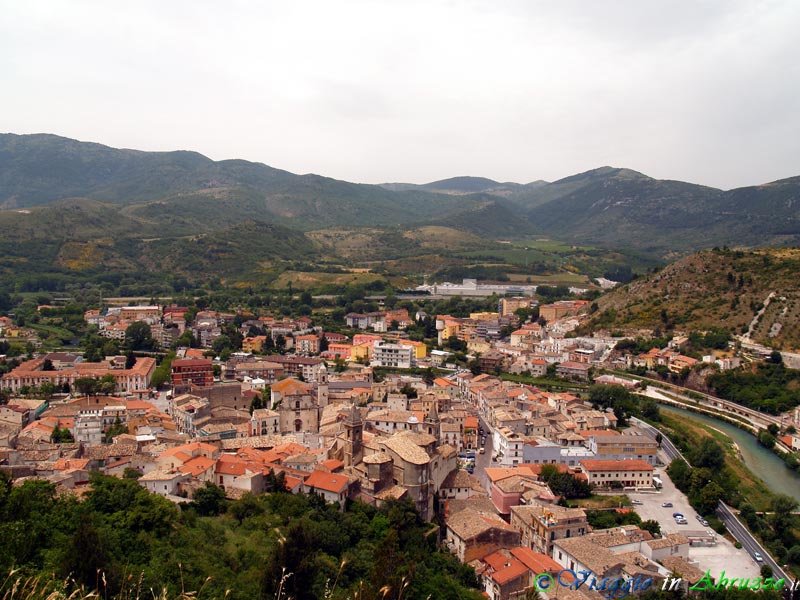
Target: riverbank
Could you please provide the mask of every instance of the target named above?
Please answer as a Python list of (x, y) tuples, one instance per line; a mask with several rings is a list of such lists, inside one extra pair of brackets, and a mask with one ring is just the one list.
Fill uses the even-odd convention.
[[(692, 412), (672, 406), (659, 405), (660, 411), (666, 417), (672, 415), (683, 423), (689, 421), (697, 423), (702, 430), (722, 443), (727, 450), (731, 466), (743, 482), (752, 482), (742, 493), (747, 496), (750, 503), (757, 506), (750, 497), (750, 493), (767, 501), (765, 494), (780, 493), (785, 494), (800, 502), (800, 474), (786, 467), (785, 462), (768, 449), (760, 445), (755, 437), (746, 431), (727, 421), (696, 412)], [(737, 467), (736, 462), (742, 467)]]

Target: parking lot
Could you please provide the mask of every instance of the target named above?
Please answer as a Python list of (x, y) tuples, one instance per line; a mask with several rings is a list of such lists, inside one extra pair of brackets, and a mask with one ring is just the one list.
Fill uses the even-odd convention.
[[(642, 502), (633, 507), (643, 520), (656, 520), (660, 525), (663, 533), (686, 533), (692, 531), (703, 531), (712, 529), (702, 525), (697, 519), (697, 513), (691, 506), (684, 494), (677, 489), (662, 469), (656, 471), (662, 473), (663, 487), (659, 492), (627, 492), (630, 499)], [(760, 567), (744, 549), (736, 549), (733, 544), (722, 536), (716, 534), (717, 546), (691, 546), (689, 552), (690, 561), (697, 562), (701, 570), (710, 569), (712, 577), (717, 578), (723, 570), (737, 577), (759, 577)], [(688, 522), (684, 525), (678, 525), (672, 515), (676, 512), (683, 514)], [(672, 503), (673, 507), (663, 507), (662, 503)]]

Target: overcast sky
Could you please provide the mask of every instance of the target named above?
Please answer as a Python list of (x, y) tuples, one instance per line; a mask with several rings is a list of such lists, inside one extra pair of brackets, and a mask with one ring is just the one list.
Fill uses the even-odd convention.
[(604, 165), (633, 168), (652, 176), (730, 188), (800, 175), (800, 1), (597, 1), (362, 1), (340, 0), (267, 2), (141, 1), (137, 2), (0, 0), (0, 131), (18, 133), (46, 132), (114, 146), (149, 150), (193, 149), (214, 159), (243, 158), (300, 173), (312, 172), (356, 182), (424, 182), (460, 175), (483, 176), (503, 181), (552, 180)]

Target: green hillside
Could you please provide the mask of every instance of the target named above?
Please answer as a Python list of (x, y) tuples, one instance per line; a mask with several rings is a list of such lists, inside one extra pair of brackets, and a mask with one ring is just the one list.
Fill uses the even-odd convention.
[(725, 244), (741, 246), (788, 246), (800, 243), (800, 178), (793, 178), (768, 184), (725, 191), (678, 181), (657, 180), (630, 170), (605, 167), (558, 181), (536, 189), (526, 196), (514, 196), (515, 201), (529, 206), (528, 216), (536, 228), (562, 240), (614, 248), (628, 248), (666, 259), (675, 258), (687, 252)]
[[(296, 271), (300, 261), (308, 271), (371, 269), (388, 275), (473, 276), (490, 273), (496, 279), (611, 274), (627, 280), (631, 272), (716, 245), (763, 247), (800, 245), (800, 177), (728, 191), (676, 181), (657, 180), (628, 169), (604, 167), (552, 182), (504, 183), (480, 177), (455, 177), (419, 186), (406, 184), (360, 185), (316, 175), (299, 175), (244, 160), (213, 161), (195, 152), (145, 152), (117, 149), (55, 136), (0, 134), (0, 208), (0, 228), (0, 283), (32, 290), (85, 280), (100, 281), (127, 279), (150, 282), (172, 277), (229, 281), (272, 280), (284, 269)], [(568, 249), (543, 255), (531, 243), (541, 239), (566, 244)]]
[(481, 199), (459, 198), (417, 190), (394, 193), (379, 186), (355, 184), (316, 175), (297, 175), (261, 164), (240, 160), (213, 161), (195, 152), (145, 152), (116, 149), (46, 134), (26, 135), (0, 134), (0, 207), (15, 209), (47, 204), (69, 197), (78, 196), (115, 204), (159, 203), (157, 208), (144, 207), (144, 216), (151, 212), (168, 219), (191, 212), (194, 219), (212, 218), (224, 213), (226, 219), (255, 218), (287, 224), (304, 230), (322, 226), (400, 224), (446, 214), (460, 207), (470, 207)]

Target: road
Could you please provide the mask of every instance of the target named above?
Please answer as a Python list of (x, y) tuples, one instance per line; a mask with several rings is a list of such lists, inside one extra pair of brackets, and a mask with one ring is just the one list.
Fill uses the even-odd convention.
[(722, 502), (720, 502), (716, 512), (717, 516), (723, 521), (728, 530), (752, 557), (756, 551), (761, 554), (765, 563), (772, 567), (775, 579), (783, 578), (790, 582), (789, 577), (770, 555), (755, 539), (745, 527), (739, 521), (729, 507)]
[[(662, 434), (661, 448), (665, 453), (671, 462), (675, 458), (681, 458), (686, 460), (675, 446), (670, 439)], [(631, 417), (630, 421), (640, 428), (648, 432), (654, 439), (660, 433), (658, 429), (655, 428), (635, 417)]]
[[(479, 425), (483, 428), (486, 439), (484, 447), (485, 449), (485, 454), (476, 453), (475, 468), (474, 475), (480, 482), (483, 487), (488, 490), (488, 479), (485, 470), (488, 467), (499, 466), (492, 461), (493, 449), (493, 438), (491, 430), (486, 422), (479, 415)], [(480, 445), (480, 437), (479, 442)]]
[[(776, 563), (767, 550), (760, 545), (730, 509), (721, 501), (716, 512), (718, 517), (723, 521), (727, 529), (741, 545), (752, 558), (756, 552), (761, 554), (765, 563), (771, 566), (776, 579), (785, 578), (788, 583), (789, 578), (780, 566)], [(684, 458), (668, 437), (662, 434), (661, 448), (671, 460), (678, 457)], [(656, 428), (649, 425), (636, 418), (630, 418), (635, 424), (653, 435), (659, 432)]]
[(674, 399), (667, 398), (669, 402), (681, 402), (691, 405), (697, 405), (713, 413), (729, 418), (745, 417), (761, 428), (765, 428), (770, 424), (775, 424), (782, 428), (785, 421), (791, 422), (792, 415), (787, 413), (778, 416), (772, 415), (748, 408), (733, 401), (724, 399), (674, 384), (642, 376), (633, 377), (629, 374), (613, 370), (607, 371), (621, 378), (640, 381), (649, 384), (644, 395), (650, 395), (651, 388), (660, 388), (674, 395)]

